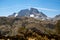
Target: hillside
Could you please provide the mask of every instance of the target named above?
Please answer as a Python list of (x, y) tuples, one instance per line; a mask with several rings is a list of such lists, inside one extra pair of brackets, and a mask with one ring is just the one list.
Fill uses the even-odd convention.
[[(40, 20), (39, 20), (29, 17), (10, 17), (12, 18), (6, 17), (0, 17), (0, 36), (4, 36), (6, 37), (10, 36), (8, 37), (18, 36), (16, 35), (20, 36), (25, 37), (26, 34), (26, 37), (30, 37), (33, 36), (34, 37), (33, 35), (37, 36), (36, 37), (40, 36), (44, 36), (44, 37), (41, 37), (44, 38), (46, 36), (43, 35), (48, 35), (49, 37), (48, 38), (52, 36), (50, 35), (55, 35), (57, 38), (58, 34), (56, 33), (55, 26), (56, 22), (50, 21), (48, 21), (44, 20), (46, 21)], [(31, 34), (30, 35), (30, 33), (31, 33)], [(54, 36), (53, 37), (54, 39)], [(41, 38), (40, 38), (40, 39), (41, 39)]]

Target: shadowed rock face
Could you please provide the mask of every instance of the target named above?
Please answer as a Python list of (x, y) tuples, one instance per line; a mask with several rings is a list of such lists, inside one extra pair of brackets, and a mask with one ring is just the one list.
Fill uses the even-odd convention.
[(33, 8), (30, 9), (30, 14), (40, 13), (39, 12), (37, 9)]
[(30, 13), (28, 9), (24, 9), (24, 10), (19, 11), (17, 16), (20, 17), (18, 16), (23, 16), (31, 14)]

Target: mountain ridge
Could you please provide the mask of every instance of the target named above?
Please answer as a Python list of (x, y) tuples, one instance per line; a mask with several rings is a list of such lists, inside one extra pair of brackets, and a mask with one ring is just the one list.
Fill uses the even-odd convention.
[[(16, 14), (18, 14), (17, 17), (24, 16), (30, 17), (31, 14), (35, 15), (33, 16), (35, 17), (44, 18), (48, 17), (42, 12), (39, 12), (38, 9), (34, 8), (30, 8), (30, 11), (29, 9), (25, 9), (21, 10)], [(12, 17), (17, 13), (13, 14), (10, 16), (9, 17), (13, 16)]]
[(10, 17), (22, 17), (23, 16), (28, 17), (32, 17), (37, 19), (48, 20), (46, 19), (51, 20), (55, 20), (53, 21), (57, 20), (55, 19), (60, 20), (60, 14), (55, 16), (56, 17), (51, 18), (46, 15), (42, 12), (35, 8), (32, 8), (28, 9), (23, 9), (21, 10), (17, 13), (12, 13), (14, 14), (7, 16)]

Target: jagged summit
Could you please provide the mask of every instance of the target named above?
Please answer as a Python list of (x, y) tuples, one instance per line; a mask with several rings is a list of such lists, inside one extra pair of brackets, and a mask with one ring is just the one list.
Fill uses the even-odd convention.
[(35, 8), (30, 8), (30, 12), (31, 14), (35, 13), (39, 13), (39, 11)]
[(12, 13), (14, 14), (7, 16), (10, 17), (32, 17), (37, 19), (48, 20), (46, 19), (50, 20), (54, 20), (52, 21), (59, 20), (60, 20), (60, 14), (55, 16), (54, 18), (50, 18), (48, 17), (42, 12), (35, 8), (32, 8), (28, 9), (23, 9), (21, 10), (17, 13)]
[(38, 9), (34, 8), (30, 8), (30, 11), (29, 9), (25, 9), (21, 10), (17, 13), (13, 13), (12, 15), (9, 15), (9, 17), (19, 17), (24, 16), (31, 17), (32, 14), (34, 18), (45, 19), (46, 19), (47, 16), (42, 12), (39, 12)]
[(29, 9), (24, 9), (19, 11), (17, 16), (19, 17), (20, 16), (24, 16), (29, 14)]

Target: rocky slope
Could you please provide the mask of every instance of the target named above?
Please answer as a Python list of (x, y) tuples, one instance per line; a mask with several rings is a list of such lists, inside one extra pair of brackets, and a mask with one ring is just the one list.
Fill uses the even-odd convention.
[(37, 40), (41, 39), (41, 40), (45, 39), (43, 40), (49, 40), (49, 38), (52, 39), (52, 38), (56, 39), (57, 38), (58, 39), (59, 38), (55, 29), (55, 23), (51, 21), (48, 21), (44, 20), (46, 21), (40, 20), (38, 20), (34, 18), (28, 17), (10, 17), (12, 18), (6, 17), (0, 17), (0, 38), (6, 38), (4, 39), (9, 38), (13, 40), (15, 38), (23, 40), (29, 39), (28, 40), (31, 38), (36, 38)]
[[(46, 32), (46, 30), (48, 31), (48, 30), (51, 30), (52, 31), (52, 35), (54, 33), (54, 31), (52, 31), (54, 29), (54, 23), (50, 23), (49, 21), (41, 21), (41, 20), (37, 20), (33, 18), (29, 18), (29, 17), (20, 17), (18, 18), (17, 16), (16, 18), (14, 17), (14, 18), (6, 18), (6, 17), (0, 17), (0, 33), (4, 35), (7, 35), (7, 34), (11, 36), (11, 35), (17, 35), (18, 32), (17, 32), (20, 27), (24, 27), (28, 29), (31, 29), (31, 28), (36, 28), (41, 31), (42, 33), (46, 33), (49, 34), (48, 32)], [(8, 32), (6, 34), (4, 34), (4, 32)], [(10, 35), (10, 34), (12, 34)], [(34, 29), (33, 29), (34, 30)], [(11, 32), (12, 32), (12, 33)]]

